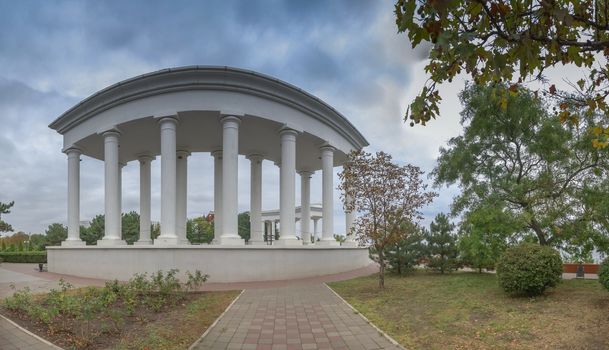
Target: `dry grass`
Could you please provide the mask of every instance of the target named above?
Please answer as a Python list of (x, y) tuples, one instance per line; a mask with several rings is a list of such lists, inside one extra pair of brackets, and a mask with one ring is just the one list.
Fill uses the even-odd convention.
[(512, 298), (504, 294), (497, 284), (495, 274), (457, 273), (446, 275), (418, 272), (409, 276), (386, 276), (386, 291), (378, 291), (376, 275), (329, 284), (332, 288), (379, 327), (409, 349), (609, 349), (609, 292), (603, 289), (597, 281), (585, 280), (570, 280), (547, 292), (544, 296), (532, 299), (526, 298)]

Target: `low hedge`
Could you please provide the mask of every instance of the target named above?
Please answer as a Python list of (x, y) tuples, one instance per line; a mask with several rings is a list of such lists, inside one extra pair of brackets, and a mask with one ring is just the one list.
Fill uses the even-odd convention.
[(0, 261), (12, 263), (47, 263), (47, 251), (24, 251), (22, 252), (0, 252)]

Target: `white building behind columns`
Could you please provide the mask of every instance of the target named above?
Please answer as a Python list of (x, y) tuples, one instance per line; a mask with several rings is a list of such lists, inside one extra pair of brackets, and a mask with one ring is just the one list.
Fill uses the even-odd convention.
[[(333, 239), (333, 168), (344, 164), (348, 153), (369, 145), (361, 133), (342, 115), (323, 101), (294, 86), (271, 77), (250, 71), (227, 67), (192, 66), (162, 70), (128, 79), (95, 93), (72, 108), (51, 123), (50, 127), (62, 135), (68, 166), (68, 238), (62, 245), (69, 249), (83, 247), (79, 237), (80, 205), (80, 156), (86, 156), (105, 162), (104, 181), (105, 234), (97, 246), (121, 248), (127, 245), (121, 236), (121, 167), (128, 162), (138, 161), (140, 166), (140, 237), (137, 243), (138, 249), (149, 247), (166, 248), (188, 246), (186, 232), (188, 157), (195, 152), (210, 153), (214, 158), (214, 169), (205, 174), (199, 174), (214, 184), (215, 246), (239, 247), (246, 245), (237, 232), (238, 196), (238, 171), (246, 171), (251, 177), (251, 243), (263, 245), (265, 231), (273, 229), (262, 213), (263, 162), (272, 162), (280, 167), (279, 223), (281, 235), (274, 245), (287, 248), (302, 248), (304, 236), (307, 243), (318, 227), (310, 201), (310, 177), (316, 172), (322, 172), (322, 223), (318, 245), (331, 248), (339, 244)], [(151, 191), (161, 193), (161, 235), (152, 242), (150, 236)], [(161, 188), (150, 188), (150, 165), (151, 161), (161, 161)], [(249, 157), (251, 168), (238, 170), (238, 155)], [(308, 216), (297, 237), (296, 220), (298, 206), (300, 217)], [(303, 203), (296, 203), (297, 177)], [(347, 225), (353, 221), (353, 215), (348, 214)]]

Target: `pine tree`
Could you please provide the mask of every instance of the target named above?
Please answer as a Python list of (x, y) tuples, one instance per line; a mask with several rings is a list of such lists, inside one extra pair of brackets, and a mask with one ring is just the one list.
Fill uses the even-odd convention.
[(441, 273), (450, 272), (457, 269), (458, 265), (458, 252), (457, 237), (453, 233), (455, 225), (451, 223), (445, 214), (441, 213), (436, 216), (434, 220), (430, 225), (430, 232), (426, 235), (428, 260), (427, 267), (432, 269)]
[(402, 274), (412, 272), (423, 256), (425, 252), (425, 248), (423, 242), (424, 234), (426, 230), (415, 224), (409, 223), (411, 224), (404, 225), (404, 230), (409, 233), (402, 239), (395, 244), (389, 247), (386, 253), (386, 258), (388, 262), (388, 267), (390, 271), (398, 274)]

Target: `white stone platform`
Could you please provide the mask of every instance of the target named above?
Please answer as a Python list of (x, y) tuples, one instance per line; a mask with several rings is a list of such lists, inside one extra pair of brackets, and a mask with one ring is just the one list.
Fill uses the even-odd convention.
[(371, 265), (367, 248), (318, 246), (281, 247), (273, 246), (223, 246), (215, 245), (171, 246), (128, 246), (107, 247), (90, 246), (82, 247), (47, 247), (48, 257), (48, 270), (51, 272), (91, 278), (128, 280), (136, 273), (150, 273), (160, 270), (178, 269), (182, 272), (199, 270), (210, 276), (209, 282), (242, 282), (282, 280), (304, 278), (346, 272)]

